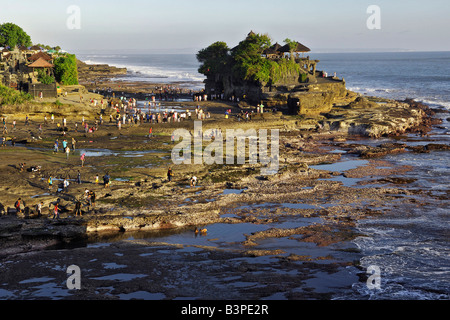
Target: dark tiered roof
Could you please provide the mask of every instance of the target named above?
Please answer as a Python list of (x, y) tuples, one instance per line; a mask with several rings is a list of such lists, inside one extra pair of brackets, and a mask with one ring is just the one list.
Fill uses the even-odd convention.
[[(307, 52), (312, 51), (309, 48), (298, 42), (297, 43), (296, 41), (297, 45), (295, 49), (294, 52)], [(287, 44), (282, 47), (281, 47), (279, 51), (282, 52), (290, 52), (290, 46)]]
[(274, 45), (269, 48), (265, 50), (264, 50), (263, 54), (269, 55), (272, 54), (278, 54), (280, 53), (280, 49), (282, 46), (277, 43), (274, 44)]
[(255, 36), (256, 34), (251, 30), (247, 36), (247, 38), (252, 37), (250, 36)]

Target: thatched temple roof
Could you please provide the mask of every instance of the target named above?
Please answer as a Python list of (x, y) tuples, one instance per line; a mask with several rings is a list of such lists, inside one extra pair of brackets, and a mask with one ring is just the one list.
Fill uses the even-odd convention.
[[(297, 45), (295, 49), (294, 52), (307, 52), (312, 51), (309, 48), (298, 42), (297, 43), (296, 41)], [(281, 52), (289, 52), (291, 51), (289, 45), (287, 44), (285, 45), (278, 50)]]
[(35, 68), (52, 68), (53, 66), (53, 64), (49, 63), (49, 62), (42, 58), (39, 58), (39, 59), (28, 65), (28, 67)]
[(30, 61), (36, 61), (41, 58), (45, 60), (46, 61), (51, 61), (53, 58), (51, 56), (44, 52), (41, 51), (34, 54), (27, 59)]
[(270, 55), (278, 54), (280, 53), (280, 49), (282, 46), (277, 43), (274, 44), (274, 45), (269, 48), (265, 50), (264, 50), (263, 54)]

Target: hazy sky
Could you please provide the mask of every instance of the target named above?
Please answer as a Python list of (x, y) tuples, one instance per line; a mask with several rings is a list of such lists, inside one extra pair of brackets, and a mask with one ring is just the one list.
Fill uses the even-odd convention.
[[(222, 0), (162, 0), (158, 1), (128, 0), (0, 0), (0, 23), (12, 22), (20, 26), (31, 36), (33, 43), (42, 43), (54, 46), (58, 45), (68, 51), (76, 53), (97, 50), (135, 50), (151, 52), (165, 51), (194, 53), (216, 41), (224, 41), (232, 48), (251, 31), (269, 34), (274, 41), (282, 44), (285, 38), (296, 40), (311, 48), (313, 52), (418, 50), (423, 51), (450, 51), (449, 31), (450, 27), (450, 0), (314, 0)], [(371, 4), (380, 7), (380, 29), (368, 29), (366, 22), (371, 15), (366, 11)], [(68, 9), (72, 6), (79, 8), (79, 15)], [(72, 29), (68, 27), (68, 21), (71, 26), (79, 22), (78, 28)]]

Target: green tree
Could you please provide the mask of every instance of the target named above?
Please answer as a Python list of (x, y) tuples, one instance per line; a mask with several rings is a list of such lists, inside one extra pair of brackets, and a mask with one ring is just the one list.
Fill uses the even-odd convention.
[[(206, 75), (217, 74), (232, 74), (233, 81), (240, 82), (246, 81), (258, 83), (262, 85), (272, 84), (283, 80), (287, 78), (294, 78), (302, 73), (300, 65), (296, 63), (294, 58), (290, 59), (282, 59), (274, 60), (263, 57), (263, 52), (267, 49), (271, 47), (271, 38), (266, 34), (256, 34), (252, 32), (233, 49), (229, 50), (224, 42), (217, 42), (202, 50), (197, 55), (197, 59), (202, 63), (198, 71)], [(294, 53), (298, 43), (289, 39), (285, 39), (285, 43), (289, 45), (291, 57), (294, 57)]]
[(72, 54), (67, 54), (67, 55), (59, 57), (54, 61), (54, 66), (55, 64), (54, 70), (56, 81), (64, 85), (78, 85), (78, 73), (76, 56)]
[(12, 48), (16, 46), (31, 46), (32, 42), (30, 36), (20, 27), (12, 23), (5, 23), (0, 25), (0, 46), (6, 47), (8, 46)]
[(290, 55), (291, 59), (294, 59), (294, 50), (295, 50), (297, 46), (297, 42), (294, 41), (288, 38), (287, 37), (284, 41), (288, 46), (290, 51)]
[(44, 70), (40, 69), (38, 69), (38, 81), (44, 84), (51, 84), (55, 82), (55, 78), (52, 76), (47, 74)]
[(199, 51), (196, 56), (198, 60), (201, 64), (198, 70), (202, 74), (206, 75), (219, 73), (224, 71), (226, 67), (229, 62), (229, 49), (226, 43), (218, 41), (214, 43), (208, 47)]
[(233, 73), (239, 78), (249, 81), (256, 81), (263, 84), (270, 81), (270, 75), (273, 63), (273, 62), (262, 57), (263, 51), (271, 46), (271, 40), (268, 35), (254, 34), (253, 33), (248, 35), (246, 39), (240, 42), (237, 47), (232, 50), (233, 66)]

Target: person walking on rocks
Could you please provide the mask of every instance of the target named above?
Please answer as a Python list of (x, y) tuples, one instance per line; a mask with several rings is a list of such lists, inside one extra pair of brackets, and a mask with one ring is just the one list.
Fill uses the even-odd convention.
[(77, 183), (80, 184), (81, 184), (81, 174), (79, 170), (78, 169), (77, 178)]
[(48, 188), (50, 192), (52, 189), (53, 179), (51, 175), (48, 179)]
[(95, 204), (96, 196), (95, 192), (92, 190), (89, 191), (90, 207), (91, 205), (94, 209), (95, 208)]
[(75, 216), (78, 216), (78, 213), (81, 217), (82, 216), (81, 205), (81, 201), (78, 199), (77, 198), (75, 205)]
[(169, 168), (167, 173), (168, 181), (170, 182), (172, 178), (173, 175), (172, 170), (169, 166)]
[(66, 192), (68, 192), (69, 183), (67, 179), (65, 178), (63, 182), (63, 190)]
[(84, 152), (80, 158), (82, 165), (80, 166), (84, 167), (85, 158), (85, 154)]
[(85, 189), (84, 195), (86, 206), (88, 207), (87, 211), (90, 211), (90, 207), (92, 203), (91, 202), (91, 195), (89, 190), (87, 189)]
[(197, 182), (197, 177), (195, 176), (193, 176), (190, 181), (190, 185), (191, 187), (195, 187)]
[(58, 202), (54, 205), (53, 214), (54, 212), (53, 219), (58, 218), (59, 220), (59, 206)]
[(22, 203), (20, 202), (22, 201), (21, 198), (17, 198), (19, 199), (15, 202), (14, 206), (16, 210), (17, 213), (20, 213), (24, 211), (21, 208)]
[(105, 188), (109, 187), (110, 181), (110, 177), (108, 173), (106, 173), (103, 177), (104, 184), (104, 188)]
[(43, 203), (42, 201), (36, 205), (36, 210), (39, 218), (40, 217), (42, 216), (42, 211)]

